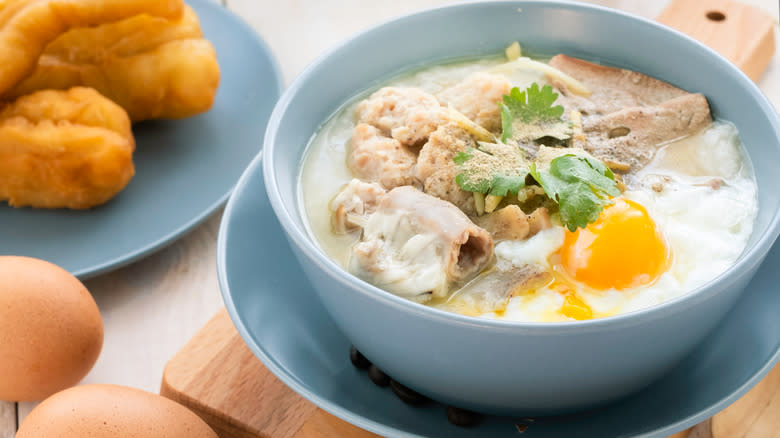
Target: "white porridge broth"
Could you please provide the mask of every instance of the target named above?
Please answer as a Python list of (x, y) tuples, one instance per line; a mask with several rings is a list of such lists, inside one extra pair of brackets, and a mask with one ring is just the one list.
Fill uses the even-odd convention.
[(715, 278), (735, 262), (747, 244), (757, 212), (757, 189), (752, 169), (734, 124), (713, 119), (705, 97), (639, 73), (607, 67), (561, 54), (545, 59), (524, 58), (515, 44), (503, 55), (428, 66), (395, 77), (370, 90), (361, 90), (313, 134), (300, 169), (299, 200), (307, 216), (309, 232), (324, 252), (349, 272), (389, 292), (426, 305), (469, 316), (528, 322), (572, 321), (606, 317), (650, 307), (682, 295)]

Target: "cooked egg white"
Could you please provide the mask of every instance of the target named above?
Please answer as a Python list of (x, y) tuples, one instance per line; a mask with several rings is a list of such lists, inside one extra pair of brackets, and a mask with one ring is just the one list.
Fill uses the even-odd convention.
[[(742, 153), (736, 130), (730, 123), (717, 122), (700, 134), (669, 144), (660, 150), (653, 162), (632, 178), (623, 198), (644, 208), (656, 227), (668, 250), (663, 261), (663, 272), (647, 284), (622, 289), (595, 287), (586, 280), (576, 279), (563, 264), (561, 254), (567, 241), (567, 231), (558, 226), (540, 233), (525, 241), (507, 241), (497, 244), (495, 252), (499, 263), (539, 263), (555, 271), (555, 279), (549, 285), (512, 298), (504, 312), (483, 313), (482, 317), (530, 322), (559, 321), (610, 316), (646, 308), (680, 296), (716, 278), (735, 262), (746, 247), (757, 211), (757, 189), (749, 164)], [(613, 273), (623, 269), (620, 260), (613, 261)], [(645, 250), (639, 257), (653, 258), (659, 255)], [(638, 231), (621, 237), (636, 240)]]

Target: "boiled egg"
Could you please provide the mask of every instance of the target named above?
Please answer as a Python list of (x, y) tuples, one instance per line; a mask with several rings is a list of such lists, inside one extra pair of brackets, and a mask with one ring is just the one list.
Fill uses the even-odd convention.
[(726, 123), (717, 122), (698, 135), (662, 147), (654, 161), (632, 178), (626, 191), (603, 210), (597, 220), (584, 228), (571, 232), (558, 225), (524, 241), (505, 241), (497, 244), (495, 251), (499, 263), (511, 263), (517, 266), (534, 262), (553, 272), (553, 280), (547, 285), (511, 298), (504, 313), (486, 313), (483, 317), (533, 322), (579, 320), (612, 316), (650, 307), (683, 295), (715, 278), (731, 266), (747, 246), (757, 212), (757, 186), (749, 163), (741, 152), (735, 127)]
[(637, 202), (622, 198), (615, 198), (613, 203), (604, 209), (597, 220), (586, 227), (572, 232), (567, 230), (560, 254), (561, 266), (576, 281), (594, 289), (602, 290), (613, 289), (622, 290), (649, 284), (657, 280), (670, 264), (670, 251), (663, 235), (644, 207)]

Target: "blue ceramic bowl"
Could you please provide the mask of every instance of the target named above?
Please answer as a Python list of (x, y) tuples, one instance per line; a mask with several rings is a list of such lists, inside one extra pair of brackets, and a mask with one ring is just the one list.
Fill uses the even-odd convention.
[[(381, 24), (350, 39), (318, 59), (294, 81), (277, 104), (266, 133), (262, 169), (269, 199), (296, 255), (328, 312), (351, 341), (377, 366), (401, 382), (441, 402), (485, 412), (526, 415), (551, 414), (597, 406), (641, 389), (668, 371), (709, 334), (736, 301), (777, 237), (780, 176), (776, 169), (780, 161), (780, 123), (774, 109), (748, 77), (715, 52), (685, 35), (653, 22), (613, 10), (587, 5), (557, 2), (488, 2), (455, 5), (421, 12)], [(496, 54), (515, 39), (537, 53), (564, 53), (642, 72), (708, 97), (715, 116), (736, 123), (753, 162), (759, 188), (759, 212), (748, 248), (735, 265), (708, 284), (680, 298), (646, 310), (598, 320), (562, 323), (520, 323), (478, 319), (439, 311), (395, 296), (352, 276), (327, 257), (304, 229), (304, 214), (297, 200), (299, 170), (305, 146), (321, 124), (350, 97), (405, 69), (456, 57)]]

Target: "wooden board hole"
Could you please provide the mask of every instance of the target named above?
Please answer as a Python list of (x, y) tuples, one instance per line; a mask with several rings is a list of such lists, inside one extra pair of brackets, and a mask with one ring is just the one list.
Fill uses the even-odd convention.
[(719, 11), (709, 11), (706, 15), (707, 18), (712, 21), (719, 22), (723, 21), (726, 19), (726, 15), (723, 13)]

